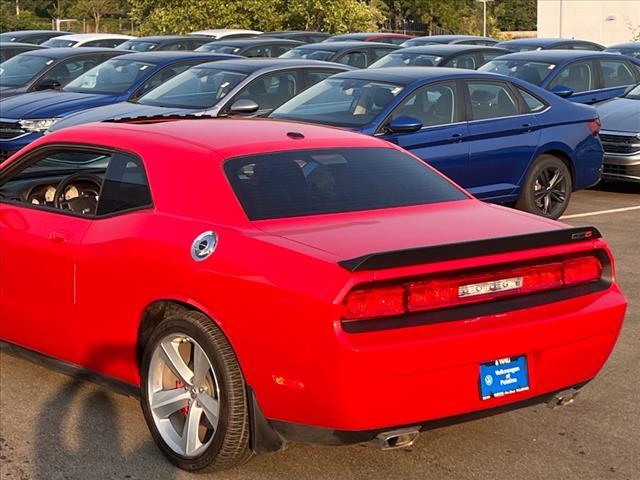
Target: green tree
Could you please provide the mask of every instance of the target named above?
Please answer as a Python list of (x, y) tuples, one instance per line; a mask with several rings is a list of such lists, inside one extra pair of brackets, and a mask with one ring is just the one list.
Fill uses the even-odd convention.
[(496, 26), (501, 30), (512, 31), (529, 31), (536, 30), (537, 26), (537, 0), (496, 0), (495, 7)]
[(93, 21), (95, 32), (100, 32), (100, 24), (103, 17), (108, 14), (113, 14), (118, 12), (121, 5), (115, 0), (78, 0), (73, 6), (70, 11), (75, 18), (84, 19), (90, 18)]

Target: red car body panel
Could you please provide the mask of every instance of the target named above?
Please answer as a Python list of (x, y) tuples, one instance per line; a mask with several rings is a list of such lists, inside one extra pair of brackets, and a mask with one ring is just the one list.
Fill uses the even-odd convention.
[[(336, 147), (396, 147), (376, 139), (335, 129), (263, 120), (188, 120), (145, 124), (90, 125), (56, 132), (35, 142), (0, 166), (3, 170), (27, 152), (48, 144), (96, 144), (132, 152), (144, 161), (153, 198), (153, 208), (95, 220), (0, 202), (2, 339), (138, 386), (138, 330), (146, 309), (156, 301), (173, 300), (199, 308), (217, 323), (232, 344), (246, 379), (268, 419), (340, 430), (362, 430), (417, 423), (516, 402), (584, 382), (596, 376), (613, 348), (624, 317), (626, 301), (614, 280), (606, 290), (527, 308), (427, 325), (349, 334), (341, 323), (344, 296), (356, 285), (583, 252), (609, 251), (602, 239), (588, 239), (561, 245), (377, 270), (349, 271), (336, 262), (372, 253), (563, 229), (560, 223), (470, 199), (423, 206), (249, 222), (221, 168), (225, 158), (282, 150)], [(478, 363), (514, 355), (528, 355), (531, 390), (482, 401), (478, 391)], [(220, 239), (214, 256), (195, 264), (188, 249), (194, 238), (205, 230), (214, 230)], [(304, 138), (286, 135), (291, 131), (303, 132)]]

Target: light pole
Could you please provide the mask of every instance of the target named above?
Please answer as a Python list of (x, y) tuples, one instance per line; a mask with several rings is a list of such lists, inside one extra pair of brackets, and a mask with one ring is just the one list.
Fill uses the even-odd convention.
[(492, 1), (494, 0), (476, 0), (483, 3), (483, 36), (487, 37), (487, 3)]

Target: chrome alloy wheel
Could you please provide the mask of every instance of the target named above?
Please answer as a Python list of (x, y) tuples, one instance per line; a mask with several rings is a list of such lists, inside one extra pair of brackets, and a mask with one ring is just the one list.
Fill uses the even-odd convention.
[(568, 182), (563, 172), (558, 167), (551, 166), (540, 171), (534, 185), (534, 199), (536, 207), (545, 215), (550, 215), (556, 210), (564, 205), (568, 197)]
[(179, 334), (170, 334), (162, 339), (155, 348), (150, 363), (147, 387), (149, 406), (155, 425), (163, 440), (176, 454), (189, 458), (195, 457), (205, 451), (212, 441), (218, 425), (220, 410), (220, 391), (218, 379), (210, 361), (202, 347), (191, 337)]

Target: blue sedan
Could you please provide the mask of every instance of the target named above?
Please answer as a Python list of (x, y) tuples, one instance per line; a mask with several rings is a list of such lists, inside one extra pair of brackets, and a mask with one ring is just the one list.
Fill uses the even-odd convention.
[(621, 95), (630, 86), (640, 82), (640, 60), (611, 53), (570, 50), (542, 50), (509, 54), (497, 58), (479, 68), (480, 71), (498, 73), (523, 80), (551, 91), (574, 102), (592, 104)]
[(181, 72), (197, 64), (238, 57), (231, 55), (172, 51), (171, 52), (138, 53), (126, 54), (110, 59), (81, 75), (58, 91), (35, 92), (11, 97), (2, 101), (0, 124), (0, 153), (4, 157), (20, 149), (39, 137), (58, 120), (73, 113), (96, 107), (134, 100)]
[(565, 101), (557, 96), (523, 81), (498, 75), (440, 67), (398, 67), (394, 68), (359, 70), (338, 74), (318, 84), (290, 100), (272, 113), (270, 117), (330, 125), (349, 129), (383, 138), (408, 150), (435, 167), (479, 198), (496, 203), (516, 204), (518, 208), (551, 218), (558, 218), (566, 209), (572, 191), (594, 185), (600, 178), (604, 151), (597, 137), (600, 122), (594, 108)]

